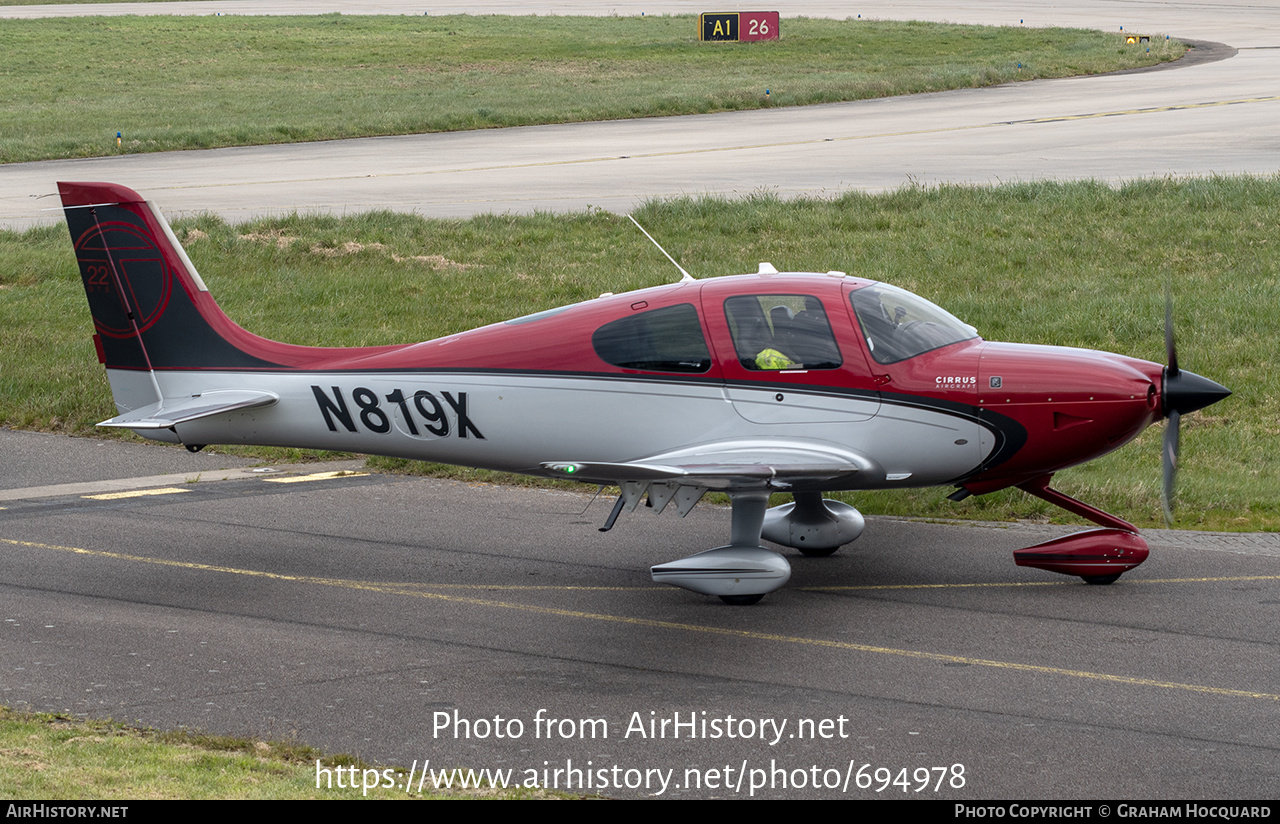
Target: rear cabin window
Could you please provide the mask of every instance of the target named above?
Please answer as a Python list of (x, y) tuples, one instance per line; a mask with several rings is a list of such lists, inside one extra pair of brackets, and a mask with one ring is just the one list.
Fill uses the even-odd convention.
[(600, 358), (609, 363), (623, 368), (662, 372), (701, 373), (710, 370), (711, 360), (708, 347), (695, 307), (691, 304), (679, 304), (673, 306), (636, 313), (601, 326), (592, 336), (593, 347)]
[(733, 297), (725, 300), (725, 310), (738, 359), (744, 367), (751, 370), (816, 369), (832, 369), (841, 366), (842, 359), (821, 301), (812, 295), (754, 295)]

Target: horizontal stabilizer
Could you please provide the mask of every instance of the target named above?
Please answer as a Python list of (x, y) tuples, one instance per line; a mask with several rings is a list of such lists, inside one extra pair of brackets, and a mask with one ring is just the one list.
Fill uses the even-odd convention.
[(278, 401), (278, 396), (270, 392), (246, 390), (218, 390), (184, 398), (167, 398), (99, 423), (98, 426), (141, 430), (170, 428), (181, 423), (240, 410), (270, 406)]

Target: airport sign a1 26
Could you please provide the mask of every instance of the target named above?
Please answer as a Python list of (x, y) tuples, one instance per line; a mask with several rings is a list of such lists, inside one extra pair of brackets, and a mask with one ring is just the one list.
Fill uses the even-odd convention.
[(721, 41), (742, 42), (779, 39), (780, 14), (776, 11), (757, 11), (755, 12), (734, 12), (702, 13), (699, 17), (699, 39), (703, 41)]

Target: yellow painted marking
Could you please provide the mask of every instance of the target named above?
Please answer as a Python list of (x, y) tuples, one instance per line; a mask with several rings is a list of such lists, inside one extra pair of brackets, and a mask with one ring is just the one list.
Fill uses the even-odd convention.
[(137, 497), (172, 494), (189, 492), (190, 489), (170, 487), (163, 487), (161, 488), (154, 488), (111, 493), (105, 493), (81, 496), (84, 498), (98, 500), (110, 500)]
[(215, 184), (201, 183), (158, 188), (179, 189), (234, 187), (270, 184), (361, 179), (372, 177), (400, 177), (438, 175), (558, 166), (710, 153), (744, 151), (859, 140), (868, 140), (1014, 126), (1199, 109), (1231, 105), (1262, 103), (1280, 101), (1280, 95), (1184, 104), (1007, 121), (1000, 121), (960, 126), (951, 126), (826, 138), (814, 138), (766, 143), (644, 153), (626, 156), (617, 155), (558, 160), (378, 174), (361, 174), (274, 180), (238, 181)]
[(331, 471), (300, 476), (274, 477), (265, 477), (260, 480), (275, 483), (291, 483), (315, 481), (346, 477), (359, 477), (368, 475), (369, 473), (362, 472), (342, 471)]
[(1135, 580), (1131, 583), (1143, 584), (1156, 583), (1194, 583), (1217, 582), (1256, 581), (1280, 580), (1280, 576), (1236, 576), (1232, 577), (1214, 577)]
[(1247, 98), (1191, 104), (1180, 104), (1074, 115), (1066, 116), (1054, 116), (1014, 121), (1008, 121), (1009, 125), (1044, 123), (1093, 119), (1106, 117), (1190, 110), (1232, 105), (1280, 101), (1280, 96), (1265, 96), (1263, 97)]
[[(938, 662), (963, 664), (1021, 672), (1056, 675), (1088, 680), (1233, 697), (1280, 701), (1280, 694), (1230, 689), (1136, 677), (902, 649), (822, 639), (783, 635), (723, 627), (596, 613), (552, 607), (421, 591), (413, 585), (366, 582), (329, 578), (290, 575), (214, 565), (137, 556), (120, 553), (0, 538), (0, 542), (15, 546), (60, 551), (83, 555), (203, 571), (216, 572), (276, 580), (416, 597), (446, 602), (514, 610), (536, 614), (725, 636), (755, 640), (867, 653)], [(1199, 579), (1175, 579), (1199, 581), (1272, 580), (1280, 576), (1250, 576), (1239, 578)]]
[(457, 590), (506, 591), (555, 591), (578, 592), (611, 592), (670, 591), (670, 585), (611, 587), (544, 585), (514, 585), (468, 584), (413, 583), (395, 582), (366, 582), (373, 586), (401, 589), (434, 589)]
[(981, 583), (951, 584), (882, 585), (864, 585), (799, 587), (806, 591), (824, 592), (841, 591), (907, 590), (912, 589), (954, 589), (975, 588), (1061, 586), (1079, 584), (1078, 580), (1070, 581), (1061, 581), (1023, 582), (1003, 582)]
[[(908, 590), (913, 589), (954, 589), (977, 588), (1064, 586), (1076, 586), (1082, 583), (1077, 580), (1064, 580), (1062, 581), (971, 583), (957, 584), (941, 584), (840, 586), (799, 587), (805, 591), (823, 592), (842, 591)], [(1193, 583), (1280, 580), (1280, 576), (1237, 576), (1232, 577), (1183, 578), (1165, 579), (1124, 579), (1126, 585), (1182, 583)]]

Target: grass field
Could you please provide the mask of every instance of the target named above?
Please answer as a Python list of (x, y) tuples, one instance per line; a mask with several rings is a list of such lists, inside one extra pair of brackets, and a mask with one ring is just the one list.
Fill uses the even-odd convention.
[[(307, 799), (502, 798), (567, 797), (561, 794), (520, 789), (498, 791), (488, 788), (449, 793), (423, 792), (386, 787), (387, 767), (377, 768), (349, 755), (332, 756), (300, 743), (216, 736), (188, 730), (164, 732), (99, 720), (81, 720), (63, 715), (19, 712), (0, 706), (0, 798), (54, 800), (117, 799), (256, 799), (287, 800)], [(116, 813), (119, 818), (138, 818), (137, 808)], [(409, 769), (390, 773), (404, 784)], [(321, 762), (323, 787), (317, 788), (317, 761)], [(338, 769), (342, 768), (342, 786), (338, 786)]]
[(331, 15), (312, 17), (109, 17), (3, 21), (0, 31), (0, 162), (593, 120), (627, 118), (841, 101), (1115, 70), (1175, 59), (1184, 52), (1180, 43), (1155, 38), (1150, 52), (1111, 33), (1061, 29), (993, 28), (922, 23), (783, 19), (781, 41), (750, 44), (698, 43), (695, 17), (362, 17)]
[[(1280, 530), (1280, 417), (1277, 413), (1280, 283), (1280, 229), (1274, 217), (1280, 178), (1134, 182), (1117, 190), (1094, 183), (903, 189), (891, 194), (786, 202), (763, 196), (744, 201), (688, 200), (648, 204), (637, 216), (694, 275), (706, 277), (751, 271), (764, 259), (784, 270), (841, 270), (915, 290), (977, 326), (985, 339), (1097, 348), (1163, 362), (1164, 289), (1172, 285), (1182, 367), (1218, 380), (1236, 393), (1230, 399), (1184, 420), (1179, 527)], [(210, 216), (178, 222), (175, 230), (229, 316), (253, 332), (300, 344), (363, 345), (423, 340), (590, 297), (668, 282), (675, 271), (630, 224), (610, 213), (594, 212), (565, 216), (487, 216), (466, 220), (435, 220), (385, 213), (343, 218), (285, 218), (232, 227)], [(64, 228), (0, 234), (0, 326), (6, 333), (0, 374), (0, 425), (85, 433), (114, 408), (90, 339), (90, 320)], [(1059, 475), (1059, 488), (1138, 524), (1159, 522), (1159, 426), (1114, 455)], [(1058, 510), (1016, 491), (954, 503), (944, 500), (947, 489), (856, 495), (857, 505), (868, 512), (947, 517), (1060, 517)]]

